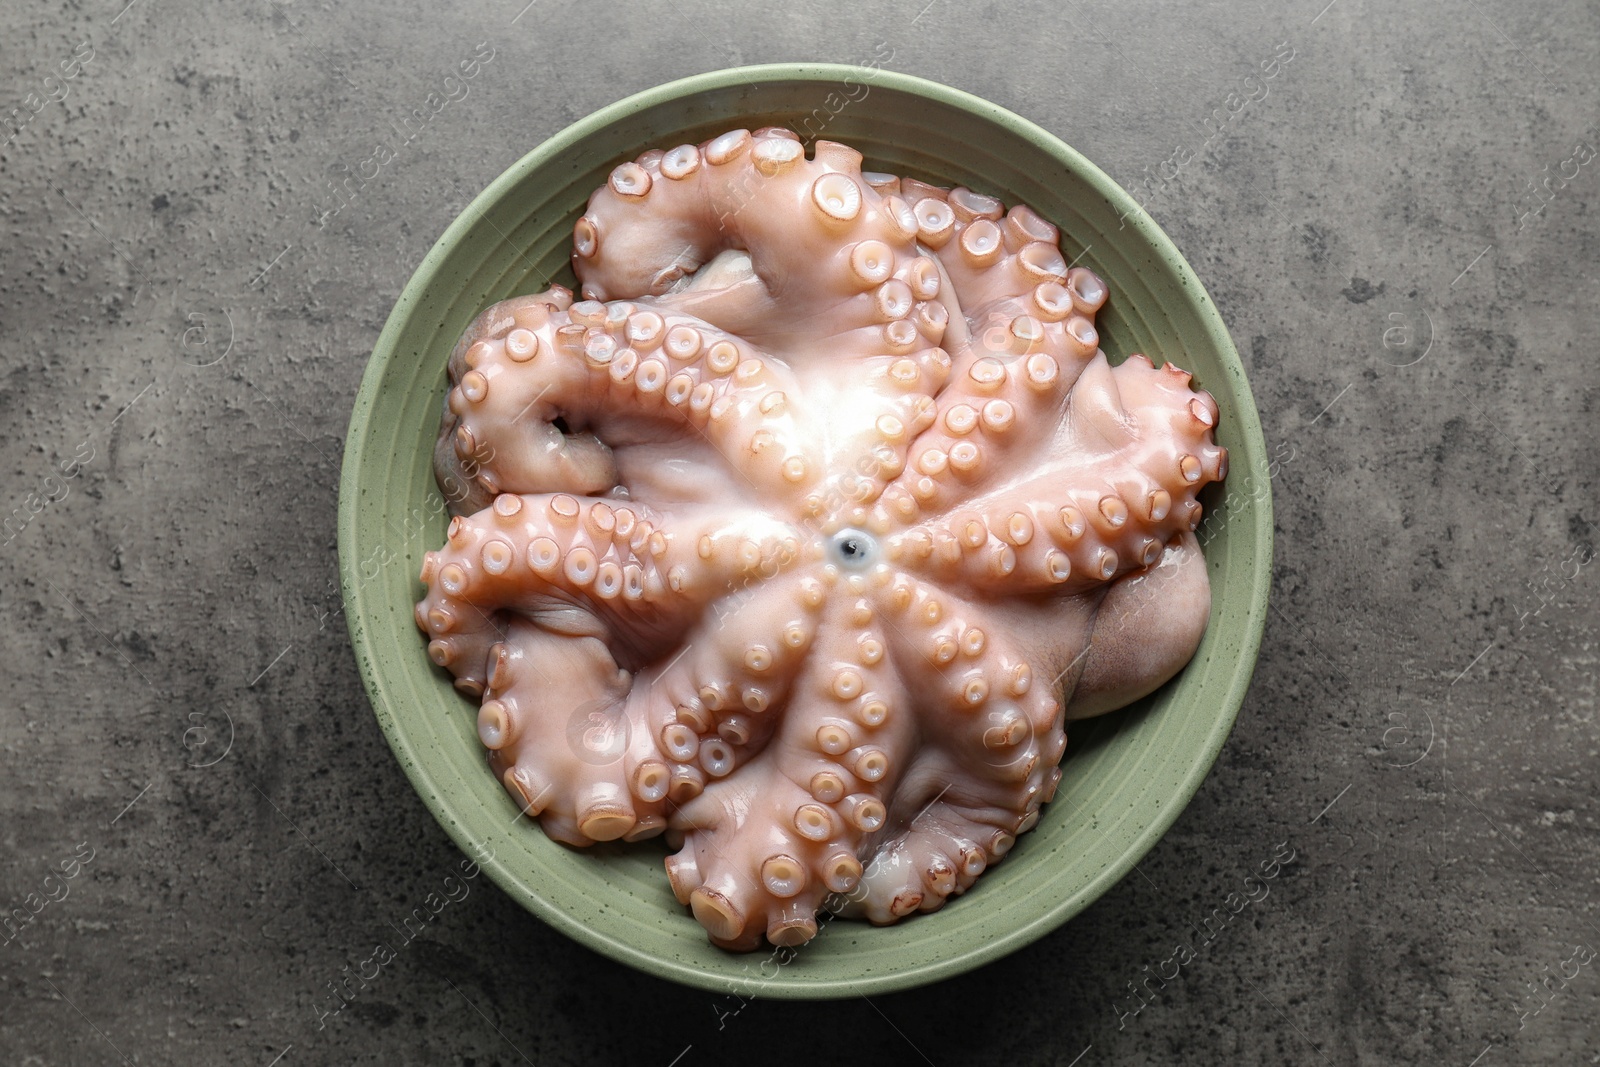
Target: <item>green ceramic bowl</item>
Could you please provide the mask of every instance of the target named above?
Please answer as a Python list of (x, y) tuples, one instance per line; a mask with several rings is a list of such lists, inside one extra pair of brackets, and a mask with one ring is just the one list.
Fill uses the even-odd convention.
[[(358, 663), (381, 727), (412, 784), (443, 827), (465, 851), (493, 853), (482, 866), (500, 887), (541, 919), (601, 953), (660, 977), (710, 989), (795, 999), (840, 997), (909, 988), (966, 971), (1024, 946), (1078, 913), (1126, 874), (1171, 824), (1203, 780), (1228, 734), (1253, 672), (1268, 596), (1272, 531), (1267, 455), (1245, 374), (1222, 321), (1189, 265), (1144, 212), (1101, 171), (1052, 134), (982, 99), (918, 78), (856, 67), (788, 64), (720, 71), (673, 82), (610, 105), (539, 145), (484, 190), (440, 238), (402, 292), (371, 356), (351, 418), (340, 491), (339, 544), (345, 606)], [(1071, 727), (1063, 784), (1038, 826), (969, 892), (940, 911), (884, 928), (838, 920), (782, 967), (763, 952), (738, 956), (715, 948), (667, 887), (660, 844), (609, 845), (578, 852), (552, 842), (519, 812), (485, 765), (471, 706), (430, 662), (412, 618), (422, 555), (444, 541), (446, 523), (429, 465), (452, 345), (471, 319), (490, 302), (573, 281), (568, 263), (572, 225), (612, 167), (648, 148), (704, 140), (728, 128), (768, 125), (814, 131), (862, 150), (870, 168), (968, 187), (1032, 206), (1062, 228), (1062, 250), (1106, 279), (1111, 297), (1099, 320), (1102, 345), (1115, 362), (1139, 350), (1190, 368), (1221, 405), (1220, 440), (1230, 451), (1229, 499), (1210, 486), (1205, 548), (1215, 597), (1208, 631), (1193, 661), (1169, 685), (1131, 709)]]

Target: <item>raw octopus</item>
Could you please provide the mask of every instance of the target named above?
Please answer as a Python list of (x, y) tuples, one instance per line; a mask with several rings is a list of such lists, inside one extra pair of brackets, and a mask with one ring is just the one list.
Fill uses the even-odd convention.
[(1213, 443), (1218, 406), (1184, 371), (1136, 355), (1113, 367), (1099, 348), (1094, 318), (1109, 294), (1100, 278), (1062, 256), (1057, 228), (1033, 211), (973, 191), (862, 171), (857, 150), (817, 140), (811, 159), (793, 132), (769, 127), (641, 155), (616, 167), (575, 225), (572, 260), (583, 299), (562, 287), (497, 303), (477, 317), (455, 348), (435, 470), (454, 514), (445, 546), (426, 555), (416, 616), (431, 655), (480, 706), (477, 724), (493, 773), (551, 837), (574, 846), (666, 835), (670, 886), (718, 945), (739, 950), (809, 941), (826, 901), (879, 924), (939, 908), (1005, 855), (1058, 789), (1066, 720), (1103, 713), (1153, 692), (1191, 658), (1209, 617), (1209, 585), (1195, 536), (1201, 487), (1226, 476), (1226, 451)]

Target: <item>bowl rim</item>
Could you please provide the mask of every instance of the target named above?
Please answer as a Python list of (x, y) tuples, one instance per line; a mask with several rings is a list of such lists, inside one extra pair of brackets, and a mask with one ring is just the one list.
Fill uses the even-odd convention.
[[(1238, 380), (1244, 401), (1231, 419), (1238, 434), (1264, 456), (1266, 449), (1259, 417), (1240, 358), (1220, 314), (1184, 256), (1136, 200), (1090, 160), (1043, 127), (975, 94), (913, 75), (849, 64), (811, 62), (750, 65), (696, 74), (651, 87), (599, 108), (536, 145), (480, 191), (446, 228), (402, 288), (369, 357), (350, 416), (339, 486), (337, 537), (342, 597), (352, 646), (365, 689), (380, 726), (405, 775), (432, 816), (464, 853), (474, 852), (472, 843), (394, 715), (376, 713), (392, 703), (372, 656), (364, 621), (372, 612), (367, 584), (354, 580), (360, 487), (356, 479), (366, 452), (365, 436), (388, 360), (376, 357), (394, 350), (421, 293), (435, 280), (441, 261), (507, 190), (591, 135), (635, 113), (675, 98), (762, 82), (841, 83), (847, 76), (924, 98), (984, 119), (1044, 149), (1117, 209), (1126, 224), (1140, 231), (1162, 262), (1185, 280), (1180, 293), (1227, 372)], [(1269, 481), (1267, 491), (1254, 499), (1246, 532), (1253, 543), (1246, 622), (1219, 713), (1193, 764), (1120, 855), (1076, 892), (1054, 901), (1033, 920), (950, 956), (910, 969), (849, 978), (769, 984), (756, 995), (777, 999), (819, 1000), (904, 990), (954, 976), (999, 959), (1031, 943), (1083, 911), (1132, 870), (1184, 811), (1211, 769), (1232, 729), (1253, 675), (1265, 625), (1272, 570), (1273, 508)], [(496, 857), (476, 861), (502, 890), (545, 923), (583, 945), (652, 976), (715, 992), (726, 992), (727, 977), (634, 946), (575, 918), (532, 891)]]

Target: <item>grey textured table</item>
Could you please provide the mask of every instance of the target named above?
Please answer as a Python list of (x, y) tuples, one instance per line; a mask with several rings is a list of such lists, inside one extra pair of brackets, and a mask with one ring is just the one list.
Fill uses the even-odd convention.
[[(0, 388), (4, 695), (0, 699), (0, 905), (21, 911), (0, 948), (0, 1059), (7, 1063), (791, 1064), (1422, 1063), (1452, 1066), (1600, 1062), (1600, 919), (1596, 897), (1597, 455), (1594, 331), (1600, 254), (1600, 15), (1592, 3), (1526, 8), (1474, 0), (961, 4), (948, 0), (728, 9), (697, 0), (603, 8), (551, 0), (428, 4), (8, 0), (0, 17)], [(404, 781), (369, 712), (337, 608), (334, 510), (343, 432), (367, 352), (408, 273), (472, 194), (544, 137), (619, 96), (693, 72), (743, 63), (885, 55), (885, 66), (975, 91), (1057, 132), (1140, 196), (1207, 283), (1247, 363), (1277, 469), (1277, 576), (1260, 665), (1234, 734), (1198, 796), (1138, 870), (1077, 919), (1008, 959), (934, 988), (820, 1007), (731, 1000), (660, 983), (576, 947), (480, 880), (338, 1015), (328, 987), (460, 857)], [(493, 50), (466, 93), (411, 135), (347, 205), (332, 194), (481, 41)], [(1204, 937), (1247, 873), (1292, 852), (1266, 896)]]

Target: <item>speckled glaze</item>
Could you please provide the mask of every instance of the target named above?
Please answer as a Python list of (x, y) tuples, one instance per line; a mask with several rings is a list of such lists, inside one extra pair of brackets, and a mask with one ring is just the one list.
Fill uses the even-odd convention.
[[(417, 653), (410, 609), (423, 552), (441, 540), (447, 513), (428, 475), (435, 412), (445, 386), (443, 356), (478, 310), (507, 296), (572, 281), (563, 264), (571, 223), (614, 165), (658, 144), (703, 141), (733, 126), (795, 125), (837, 87), (852, 86), (852, 100), (823, 133), (865, 151), (869, 167), (967, 187), (1031, 206), (1062, 229), (1061, 250), (1107, 280), (1112, 296), (1098, 321), (1100, 345), (1117, 363), (1131, 351), (1147, 351), (1191, 369), (1221, 410), (1217, 438), (1231, 453), (1234, 473), (1264, 483), (1264, 448), (1243, 375), (1221, 323), (1181, 257), (1110, 181), (1060, 142), (1010, 114), (955, 91), (901, 76), (877, 73), (863, 98), (861, 70), (770, 66), (690, 78), (614, 105), (547, 142), (496, 181), (445, 234), (406, 289), (380, 338), (353, 416), (341, 495), (340, 545), (352, 635), (379, 719), (415, 786), (462, 846), (495, 854), (484, 866), (499, 884), (544, 918), (591, 946), (661, 976), (719, 989), (747, 977), (737, 963), (708, 945), (659, 877), (660, 855), (646, 846), (573, 853), (517, 825), (516, 808), (482, 767), (471, 711)], [(966, 969), (1018, 947), (1075, 913), (1124, 873), (1180, 811), (1216, 755), (1244, 693), (1260, 634), (1270, 562), (1270, 505), (1263, 495), (1219, 506), (1202, 493), (1209, 517), (1201, 532), (1214, 599), (1209, 629), (1189, 667), (1153, 696), (1101, 723), (1074, 725), (1058, 798), (1002, 865), (937, 915), (886, 930), (824, 925), (763, 982), (762, 995), (816, 998), (903, 988)]]

